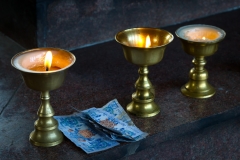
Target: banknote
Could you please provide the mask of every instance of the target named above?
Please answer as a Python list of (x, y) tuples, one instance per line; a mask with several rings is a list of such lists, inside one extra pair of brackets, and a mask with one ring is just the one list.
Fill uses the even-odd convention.
[(135, 126), (131, 125), (127, 125), (129, 124), (125, 122), (120, 120), (107, 112), (101, 109), (95, 108), (91, 108), (91, 109), (86, 112), (86, 113), (90, 118), (92, 122), (95, 122), (101, 126), (109, 130), (118, 135), (134, 140), (141, 135), (142, 135), (145, 133), (143, 132)]
[(106, 104), (101, 108), (95, 108), (95, 107), (87, 109), (86, 110), (77, 112), (67, 116), (54, 116), (59, 123), (59, 128), (67, 138), (69, 138), (76, 145), (81, 148), (87, 153), (92, 153), (105, 150), (114, 147), (120, 144), (116, 141), (123, 142), (135, 142), (145, 138), (148, 134), (144, 132), (137, 128), (131, 119), (116, 99), (114, 99)]
[(126, 122), (127, 123), (129, 124), (127, 125), (134, 125), (134, 124), (128, 115), (116, 99), (113, 100), (109, 102), (101, 108), (99, 108), (111, 114), (115, 117), (122, 121)]
[(67, 138), (68, 138), (77, 146), (84, 150), (87, 153), (92, 153), (105, 150), (113, 147), (118, 145), (120, 144), (116, 141), (109, 138), (101, 132), (100, 132), (89, 124), (78, 115), (80, 114), (72, 114), (74, 115), (64, 116), (54, 116), (55, 118), (59, 123), (59, 128)]
[[(119, 103), (115, 98), (114, 100), (113, 100), (109, 102), (101, 108), (91, 108), (83, 111), (80, 113), (83, 113), (82, 118), (87, 120), (93, 124), (95, 128), (104, 132), (108, 135), (110, 134), (112, 134), (108, 137), (114, 140), (128, 142), (138, 141), (146, 137), (148, 134), (139, 130), (134, 124), (131, 119)], [(102, 126), (93, 118), (87, 114), (86, 113), (90, 112), (94, 112), (94, 109), (96, 113), (101, 112), (107, 112), (112, 115), (108, 116), (110, 117), (113, 116), (119, 120), (120, 121), (127, 123), (127, 128), (133, 128), (140, 134), (137, 136), (132, 137), (124, 134), (123, 134), (117, 130), (112, 129), (104, 126)]]

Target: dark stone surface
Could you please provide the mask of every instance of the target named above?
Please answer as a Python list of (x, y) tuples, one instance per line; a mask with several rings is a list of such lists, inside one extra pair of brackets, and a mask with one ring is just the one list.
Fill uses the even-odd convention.
[[(240, 1), (236, 0), (230, 0), (226, 1), (222, 0), (211, 0), (207, 1), (197, 0), (184, 0), (180, 1), (170, 0), (159, 1), (159, 0), (113, 0), (94, 0), (90, 1), (86, 0), (82, 1), (76, 0), (52, 0), (51, 3), (45, 0), (45, 5), (41, 14), (46, 14), (45, 19), (39, 20), (38, 29), (38, 46), (50, 46), (70, 49), (90, 45), (96, 43), (103, 42), (107, 40), (112, 40), (118, 31), (134, 27), (153, 27), (160, 28), (207, 16), (233, 9), (240, 7)], [(43, 27), (47, 27), (45, 32), (41, 32)], [(42, 7), (44, 1), (40, 0)]]
[[(219, 152), (220, 159), (231, 153), (233, 154), (233, 160), (237, 155), (238, 149), (234, 148), (238, 142), (240, 130), (238, 126), (240, 111), (240, 86), (238, 82), (240, 81), (240, 57), (238, 56), (240, 36), (239, 32), (240, 24), (239, 18), (240, 10), (233, 11), (173, 26), (164, 28), (172, 33), (181, 26), (189, 24), (199, 23), (213, 25), (221, 28), (226, 31), (227, 35), (225, 39), (220, 43), (219, 49), (215, 55), (206, 58), (207, 62), (206, 67), (209, 73), (209, 82), (216, 88), (217, 92), (214, 97), (207, 99), (194, 99), (183, 96), (180, 92), (180, 87), (188, 81), (188, 73), (192, 66), (191, 61), (193, 57), (189, 56), (182, 50), (180, 42), (177, 38), (167, 47), (163, 60), (159, 64), (149, 67), (150, 72), (149, 77), (156, 90), (156, 101), (161, 107), (161, 113), (155, 117), (149, 118), (139, 118), (131, 116), (134, 123), (142, 130), (149, 133), (148, 137), (140, 142), (132, 143), (121, 143), (121, 145), (105, 151), (88, 155), (66, 138), (63, 143), (55, 147), (48, 148), (36, 147), (31, 145), (28, 140), (28, 136), (33, 129), (33, 124), (37, 117), (36, 113), (40, 103), (40, 93), (31, 90), (21, 83), (12, 85), (19, 85), (18, 89), (13, 87), (9, 88), (16, 91), (12, 99), (9, 95), (9, 101), (0, 116), (0, 130), (1, 134), (0, 139), (0, 151), (1, 159), (119, 159), (131, 155), (129, 159), (149, 157), (150, 159), (153, 152), (160, 153), (159, 149), (165, 148), (165, 157), (177, 157), (180, 159), (189, 158), (189, 159), (210, 157), (217, 158)], [(72, 51), (75, 55), (77, 59), (76, 63), (70, 68), (64, 84), (61, 88), (51, 92), (51, 103), (55, 111), (56, 115), (68, 115), (74, 113), (75, 109), (82, 110), (92, 107), (100, 107), (116, 97), (124, 108), (131, 100), (131, 95), (134, 91), (134, 84), (138, 77), (137, 71), (138, 67), (127, 62), (124, 58), (121, 46), (114, 41)], [(10, 63), (6, 63), (4, 68), (8, 68), (0, 72), (8, 75), (8, 70), (12, 70)], [(223, 154), (225, 148), (221, 144), (229, 146), (229, 150)], [(157, 159), (162, 157), (161, 153), (151, 157)], [(20, 73), (17, 73), (13, 75), (20, 79)], [(224, 136), (223, 142), (219, 142), (220, 136)], [(7, 51), (0, 53), (3, 58)], [(1, 85), (1, 92), (5, 90)], [(198, 150), (198, 145), (203, 147)], [(6, 58), (0, 60), (5, 62)], [(208, 151), (211, 147), (212, 152)], [(176, 148), (170, 148), (174, 145)], [(220, 129), (224, 129), (222, 133)], [(217, 124), (217, 126), (211, 126)]]
[(7, 1), (4, 0), (0, 1), (0, 31), (5, 34), (9, 37), (23, 46), (27, 48), (36, 47), (37, 45), (37, 29), (36, 25), (37, 23), (36, 14), (37, 16), (36, 9), (36, 4), (35, 0), (5, 0)]
[(12, 97), (15, 93), (21, 84), (23, 83), (21, 78), (16, 70), (11, 67), (10, 61), (12, 57), (13, 56), (17, 53), (25, 49), (18, 45), (10, 39), (2, 34), (1, 32), (0, 34), (0, 43), (1, 41), (0, 48), (0, 94), (0, 115), (1, 115), (3, 111), (8, 104)]
[(178, 137), (172, 140), (164, 142), (159, 145), (154, 146), (149, 148), (134, 155), (124, 158), (124, 160), (144, 160), (148, 159), (155, 160), (182, 159), (186, 160), (193, 159), (211, 159), (218, 160), (225, 159), (238, 160), (240, 156), (240, 150), (239, 146), (240, 140), (240, 117), (235, 118), (235, 119), (219, 124), (206, 128), (191, 135), (185, 135), (181, 137)]
[(139, 27), (164, 27), (203, 17), (235, 9), (240, 7), (240, 0), (210, 0), (206, 1), (198, 0), (184, 0), (180, 1), (172, 0), (166, 0), (162, 1), (156, 0), (100, 0), (66, 0), (8, 0), (6, 1), (2, 0), (0, 3), (0, 31), (8, 36), (26, 48), (45, 47), (57, 47), (65, 49), (72, 49), (82, 47), (112, 40), (117, 32), (126, 28)]

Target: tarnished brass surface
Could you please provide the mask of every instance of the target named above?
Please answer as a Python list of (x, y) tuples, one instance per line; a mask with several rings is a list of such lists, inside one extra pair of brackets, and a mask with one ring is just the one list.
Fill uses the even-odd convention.
[[(182, 46), (184, 51), (188, 54), (194, 56), (194, 58), (192, 62), (194, 64), (194, 68), (191, 69), (189, 75), (190, 80), (186, 84), (181, 87), (181, 91), (183, 95), (195, 98), (207, 98), (211, 97), (216, 93), (215, 88), (210, 85), (207, 81), (208, 77), (208, 73), (204, 66), (206, 63), (205, 57), (213, 55), (217, 50), (218, 48), (219, 42), (224, 39), (225, 35), (225, 32), (219, 28), (212, 26), (209, 27), (216, 28), (221, 35), (222, 36), (217, 39), (212, 41), (201, 42), (197, 42), (188, 40), (180, 35), (180, 32), (183, 27), (182, 27), (177, 30), (176, 33), (177, 36), (181, 41)], [(201, 25), (204, 26), (208, 27), (208, 25)], [(184, 26), (184, 27), (188, 27), (189, 26)], [(189, 25), (192, 26), (194, 25)]]
[[(152, 28), (131, 28), (133, 29), (128, 29), (120, 32), (116, 34), (115, 39), (117, 42), (121, 44), (123, 49), (124, 55), (127, 61), (134, 64), (139, 66), (139, 77), (135, 84), (136, 92), (132, 94), (132, 102), (127, 105), (127, 111), (130, 113), (140, 117), (151, 117), (156, 115), (160, 112), (160, 108), (154, 101), (155, 95), (153, 92), (153, 87), (148, 77), (148, 66), (156, 64), (162, 60), (166, 46), (171, 42), (174, 38), (172, 34), (164, 30)], [(151, 46), (147, 47), (143, 45), (136, 42), (140, 36), (143, 40), (145, 44), (145, 38), (149, 35), (151, 43)]]
[[(68, 68), (75, 63), (75, 56), (71, 53), (67, 51), (55, 48), (39, 48), (35, 49), (29, 50), (19, 53), (12, 58), (12, 65), (21, 72), (24, 81), (29, 88), (36, 90), (41, 92), (41, 104), (37, 113), (38, 117), (34, 124), (34, 131), (31, 132), (29, 139), (32, 144), (38, 146), (45, 147), (49, 147), (54, 146), (60, 144), (63, 140), (63, 135), (58, 129), (58, 122), (53, 118), (54, 114), (54, 111), (50, 103), (50, 98), (49, 91), (56, 89), (60, 87), (64, 81), (65, 76)], [(68, 54), (72, 59), (69, 64), (64, 64), (67, 66), (58, 70), (54, 71), (38, 72), (34, 72), (25, 70), (18, 67), (13, 63), (14, 59), (23, 54), (27, 54), (31, 52), (40, 51), (49, 51), (53, 50), (57, 52), (56, 57), (61, 53)], [(57, 57), (55, 60), (58, 61)], [(61, 66), (62, 64), (58, 64)]]

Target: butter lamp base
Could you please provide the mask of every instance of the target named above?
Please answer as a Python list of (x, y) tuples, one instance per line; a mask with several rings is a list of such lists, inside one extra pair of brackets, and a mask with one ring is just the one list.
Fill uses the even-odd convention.
[(135, 84), (136, 92), (135, 91), (132, 95), (132, 101), (131, 103), (127, 105), (127, 111), (132, 114), (139, 117), (151, 117), (157, 115), (160, 111), (160, 107), (154, 102), (155, 96), (155, 92), (149, 79), (148, 78), (148, 67), (146, 66), (140, 66), (138, 71), (139, 75), (139, 77)]
[(202, 56), (198, 57), (195, 57), (192, 62), (194, 64), (194, 68), (191, 69), (189, 73), (189, 80), (185, 85), (181, 87), (181, 91), (183, 94), (183, 95), (194, 98), (207, 98), (212, 97), (215, 93), (216, 92), (215, 88), (210, 85), (207, 80), (208, 78), (208, 72), (204, 67), (204, 66), (206, 63), (206, 61), (204, 57)]
[(41, 93), (41, 107), (40, 105), (37, 115), (38, 113), (38, 119), (35, 121), (34, 126), (34, 131), (32, 131), (30, 135), (29, 140), (33, 145), (37, 146), (46, 147), (50, 147), (55, 146), (59, 144), (63, 141), (63, 135), (59, 129), (58, 131), (58, 124), (57, 120), (53, 118), (54, 112), (54, 111), (50, 103), (50, 98), (49, 91), (45, 91)]
[(127, 111), (132, 114), (138, 117), (151, 117), (156, 115), (160, 112), (160, 108), (154, 101), (147, 103), (140, 103), (132, 101), (132, 102), (127, 105)]
[(45, 147), (50, 147), (55, 146), (59, 144), (63, 141), (63, 136), (61, 132), (57, 129), (55, 129), (48, 131), (34, 130), (30, 135), (29, 139), (30, 143), (36, 146)]
[(194, 98), (208, 98), (213, 96), (216, 92), (215, 88), (210, 85), (206, 80), (201, 81), (197, 81), (191, 80), (189, 82), (181, 87), (181, 91), (183, 95)]

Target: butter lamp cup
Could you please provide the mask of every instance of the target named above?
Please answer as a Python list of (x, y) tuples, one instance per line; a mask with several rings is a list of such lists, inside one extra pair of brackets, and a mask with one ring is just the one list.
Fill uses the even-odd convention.
[[(206, 63), (205, 57), (213, 55), (218, 49), (219, 42), (224, 39), (225, 35), (225, 32), (221, 29), (213, 26), (205, 25), (188, 25), (190, 26), (185, 26), (178, 29), (176, 32), (177, 37), (180, 39), (182, 46), (183, 50), (188, 54), (193, 56), (194, 58), (192, 61), (194, 67), (190, 70), (189, 75), (189, 80), (186, 84), (181, 87), (181, 91), (183, 95), (194, 98), (208, 98), (213, 96), (216, 92), (215, 88), (207, 82), (208, 76), (208, 72), (204, 67)], [(198, 41), (192, 41), (187, 39), (181, 35), (181, 30), (188, 27), (210, 27), (217, 30), (219, 32), (220, 36), (220, 37), (215, 40), (205, 41), (206, 42)]]
[[(37, 113), (38, 117), (34, 124), (34, 131), (31, 132), (29, 139), (32, 144), (36, 146), (47, 147), (54, 146), (60, 144), (63, 140), (63, 134), (58, 129), (58, 124), (57, 120), (53, 118), (54, 114), (55, 114), (53, 109), (50, 103), (50, 96), (49, 92), (58, 88), (63, 84), (67, 70), (69, 67), (75, 63), (75, 56), (71, 53), (67, 51), (61, 49), (55, 48), (39, 48), (35, 49), (29, 50), (19, 53), (12, 58), (12, 65), (21, 72), (24, 81), (27, 86), (31, 89), (42, 92), (40, 97), (41, 101), (41, 104), (39, 108)], [(56, 54), (53, 54), (53, 61), (58, 62), (61, 66), (61, 58), (57, 55), (60, 55), (66, 58), (68, 62), (67, 62), (66, 66), (58, 70), (41, 72), (28, 70), (26, 66), (28, 64), (23, 62), (23, 59), (34, 59), (34, 57), (37, 57), (47, 51), (51, 51)], [(36, 52), (38, 53), (35, 56), (30, 54)], [(22, 56), (26, 58), (17, 58)]]
[[(115, 40), (122, 45), (123, 50), (126, 60), (135, 65), (139, 66), (138, 74), (139, 72), (139, 77), (135, 84), (136, 92), (132, 94), (132, 102), (127, 105), (127, 111), (130, 113), (135, 115), (139, 117), (151, 117), (157, 115), (160, 111), (160, 107), (154, 102), (155, 96), (154, 90), (151, 82), (148, 77), (149, 69), (148, 71), (148, 66), (157, 64), (162, 60), (166, 47), (174, 38), (172, 34), (164, 30), (152, 28), (131, 28), (133, 29), (128, 29), (120, 32), (115, 35)], [(151, 41), (151, 46), (147, 48), (145, 47), (141, 47), (135, 46), (134, 40), (133, 40), (136, 35), (140, 35), (143, 37), (147, 37), (149, 34)]]

